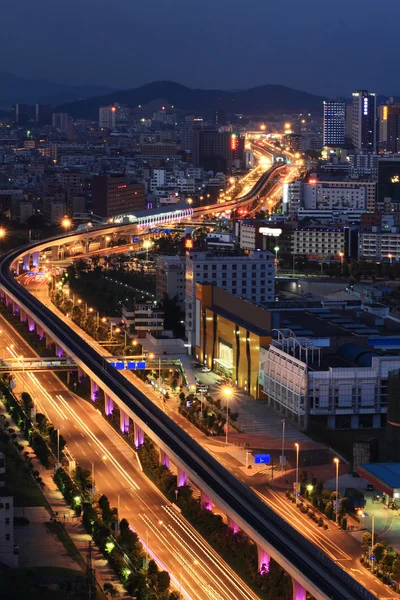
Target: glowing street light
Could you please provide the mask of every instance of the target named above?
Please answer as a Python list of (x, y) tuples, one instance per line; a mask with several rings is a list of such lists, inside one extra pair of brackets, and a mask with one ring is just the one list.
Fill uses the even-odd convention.
[(336, 510), (335, 511), (335, 516), (336, 514), (335, 520), (336, 524), (338, 522), (339, 504), (338, 480), (339, 472), (339, 462), (340, 464), (339, 458), (335, 457), (333, 460), (336, 466), (336, 502), (335, 506)]
[(393, 256), (390, 252), (388, 255), (388, 256), (390, 264), (392, 265)]
[(344, 253), (345, 252), (341, 251), (338, 253), (340, 258), (341, 264), (341, 273), (343, 276), (343, 269), (344, 257)]
[(64, 227), (67, 232), (71, 226), (71, 221), (68, 217), (64, 217), (64, 218), (61, 223), (63, 227)]
[(0, 228), (0, 239), (4, 238), (6, 235), (6, 230), (4, 228)]
[(149, 249), (150, 249), (152, 245), (152, 241), (150, 240), (144, 240), (143, 245), (143, 247), (146, 251), (146, 259), (148, 262), (149, 253)]
[(226, 402), (226, 444), (228, 444), (228, 439), (229, 419), (229, 400), (233, 395), (233, 391), (231, 387), (224, 387), (222, 391), (223, 395), (225, 396)]

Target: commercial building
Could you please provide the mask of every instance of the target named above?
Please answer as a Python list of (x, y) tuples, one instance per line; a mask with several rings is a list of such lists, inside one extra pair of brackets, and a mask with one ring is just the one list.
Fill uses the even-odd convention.
[(293, 248), (292, 253), (297, 256), (302, 255), (311, 258), (326, 258), (340, 260), (354, 255), (355, 256), (357, 252), (356, 234), (357, 230), (353, 227), (301, 227), (293, 231)]
[(383, 109), (387, 108), (386, 109), (386, 121), (383, 122), (386, 123), (386, 148), (388, 152), (395, 153), (400, 152), (400, 103), (397, 103), (389, 106), (384, 106)]
[(35, 104), (35, 121), (41, 125), (47, 125), (52, 123), (52, 106), (49, 104)]
[(376, 178), (378, 173), (378, 163), (379, 155), (376, 153), (365, 153), (361, 152), (349, 156), (350, 168), (350, 175), (353, 177), (371, 177)]
[(366, 90), (360, 90), (352, 94), (352, 140), (354, 147), (358, 150), (365, 150), (375, 152), (377, 145), (377, 137), (376, 132), (377, 128), (376, 109), (376, 97), (374, 93), (370, 93)]
[(378, 165), (377, 201), (380, 204), (384, 202), (386, 198), (391, 199), (391, 202), (400, 202), (400, 154), (396, 154), (398, 155), (386, 156), (378, 159)]
[(178, 304), (183, 312), (185, 308), (185, 292), (186, 288), (185, 281), (185, 266), (186, 258), (178, 256), (165, 256), (157, 255), (155, 258), (156, 280), (156, 301), (161, 302), (166, 294), (171, 299), (176, 298)]
[(211, 170), (215, 172), (229, 172), (232, 166), (234, 154), (238, 147), (239, 140), (237, 135), (228, 131), (221, 132), (216, 130), (194, 129), (191, 133), (192, 150), (192, 161), (194, 166), (199, 166), (206, 170)]
[(104, 107), (99, 107), (99, 128), (111, 129), (113, 130), (115, 129), (116, 115), (116, 106), (108, 106)]
[(144, 186), (138, 183), (130, 183), (127, 176), (123, 174), (109, 174), (94, 177), (92, 183), (92, 206), (94, 214), (104, 217), (109, 217), (131, 212), (145, 209), (146, 205), (146, 196)]
[(11, 492), (5, 485), (6, 464), (4, 454), (0, 452), (0, 550), (1, 554), (0, 561), (8, 567), (13, 568), (18, 567), (18, 555), (19, 549), (14, 543), (14, 513), (13, 496)]
[(232, 382), (253, 397), (258, 398), (258, 373), (261, 347), (269, 344), (271, 340), (270, 331), (271, 322), (269, 313), (263, 309), (247, 301), (232, 295), (228, 292), (208, 284), (196, 284), (196, 299), (199, 317), (198, 328), (199, 332), (198, 341), (194, 349), (195, 356), (201, 363), (218, 372), (230, 378)]
[(379, 231), (379, 228), (373, 226), (373, 231), (362, 231), (359, 233), (358, 248), (358, 254), (360, 259), (369, 260), (376, 260), (380, 261), (384, 260), (392, 263), (400, 261), (400, 229), (394, 226), (390, 232), (384, 231), (386, 232)]
[(278, 241), (278, 237), (282, 234), (282, 229), (270, 222), (262, 220), (247, 219), (249, 220), (240, 220), (235, 223), (235, 234), (239, 243), (239, 247), (244, 250), (269, 250), (272, 252)]
[(68, 114), (66, 113), (53, 113), (52, 116), (52, 127), (61, 131), (68, 131)]
[(323, 145), (332, 147), (343, 146), (345, 142), (346, 130), (346, 106), (345, 102), (335, 101), (324, 101), (323, 128)]
[(274, 282), (275, 272), (273, 255), (266, 251), (252, 252), (247, 255), (229, 254), (217, 254), (207, 253), (203, 251), (194, 250), (186, 253), (186, 303), (185, 328), (188, 341), (189, 349), (200, 345), (199, 314), (200, 306), (196, 299), (196, 283), (208, 283), (225, 290), (233, 294), (252, 301), (258, 303), (274, 300), (275, 287)]
[[(290, 310), (282, 309), (272, 320), (277, 331), (271, 345), (261, 349), (260, 366), (260, 382), (262, 394), (273, 408), (294, 421), (300, 428), (307, 429), (313, 421), (315, 427), (319, 423), (333, 429), (379, 428), (385, 426), (388, 401), (388, 375), (392, 370), (400, 368), (400, 337), (394, 328), (390, 329), (384, 325), (384, 318), (374, 313), (374, 304), (370, 312), (362, 311), (360, 305), (336, 302), (330, 309), (326, 303), (310, 302), (309, 306), (291, 303)], [(388, 346), (392, 352), (385, 354), (381, 351)]]
[(164, 328), (164, 310), (157, 307), (156, 303), (150, 301), (146, 302), (140, 302), (134, 301), (128, 305), (123, 305), (122, 310), (122, 319), (129, 333), (135, 335), (139, 338), (145, 338), (147, 333), (154, 335), (160, 334)]

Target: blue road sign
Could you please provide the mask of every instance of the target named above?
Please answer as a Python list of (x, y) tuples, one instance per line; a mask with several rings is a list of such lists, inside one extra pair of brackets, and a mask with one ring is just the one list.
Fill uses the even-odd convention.
[(270, 454), (255, 454), (254, 457), (254, 463), (257, 464), (270, 464)]

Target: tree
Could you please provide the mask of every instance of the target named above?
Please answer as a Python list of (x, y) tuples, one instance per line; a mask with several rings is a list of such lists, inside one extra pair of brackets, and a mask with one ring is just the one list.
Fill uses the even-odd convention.
[(372, 537), (370, 532), (364, 532), (362, 536), (362, 541), (361, 543), (364, 553), (368, 553), (371, 547)]
[(168, 572), (166, 571), (160, 571), (158, 574), (158, 591), (160, 595), (165, 594), (169, 588), (170, 584), (170, 576)]
[(373, 550), (373, 554), (375, 558), (375, 563), (379, 563), (382, 561), (386, 551), (386, 545), (382, 543), (379, 542), (374, 545)]
[(397, 554), (395, 559), (393, 563), (392, 570), (392, 576), (398, 584), (400, 581), (400, 555)]
[(110, 582), (106, 582), (103, 586), (103, 590), (107, 597), (112, 599), (117, 597), (118, 595), (118, 591), (116, 587), (111, 583)]

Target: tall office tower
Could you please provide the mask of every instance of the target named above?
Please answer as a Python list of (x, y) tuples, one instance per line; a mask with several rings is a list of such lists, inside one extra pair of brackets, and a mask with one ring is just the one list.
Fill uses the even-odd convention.
[(370, 93), (366, 90), (360, 90), (352, 94), (353, 101), (352, 104), (352, 141), (355, 148), (359, 150), (375, 151), (376, 147), (376, 97), (374, 93)]
[(28, 121), (30, 117), (30, 113), (29, 106), (26, 104), (14, 104), (12, 107), (13, 117), (13, 121), (18, 124), (21, 125), (25, 125)]
[(51, 124), (52, 120), (52, 106), (49, 104), (35, 104), (35, 119), (38, 124), (44, 125)]
[(68, 114), (66, 113), (53, 113), (52, 118), (52, 127), (61, 131), (67, 131), (68, 129)]
[(346, 106), (345, 102), (337, 101), (324, 101), (323, 132), (323, 146), (331, 146), (335, 147), (344, 145), (345, 141), (346, 127)]
[(115, 106), (108, 106), (104, 107), (99, 107), (99, 128), (115, 129), (116, 115), (117, 110)]
[(128, 177), (124, 174), (116, 173), (108, 175), (101, 175), (93, 177), (92, 186), (92, 206), (94, 214), (104, 217), (108, 217), (130, 213), (133, 211), (145, 210), (146, 206), (146, 195), (144, 186), (139, 183), (129, 183)]
[(400, 102), (392, 105), (382, 107), (387, 109), (387, 130), (386, 147), (388, 151), (392, 153), (396, 153), (400, 152)]

